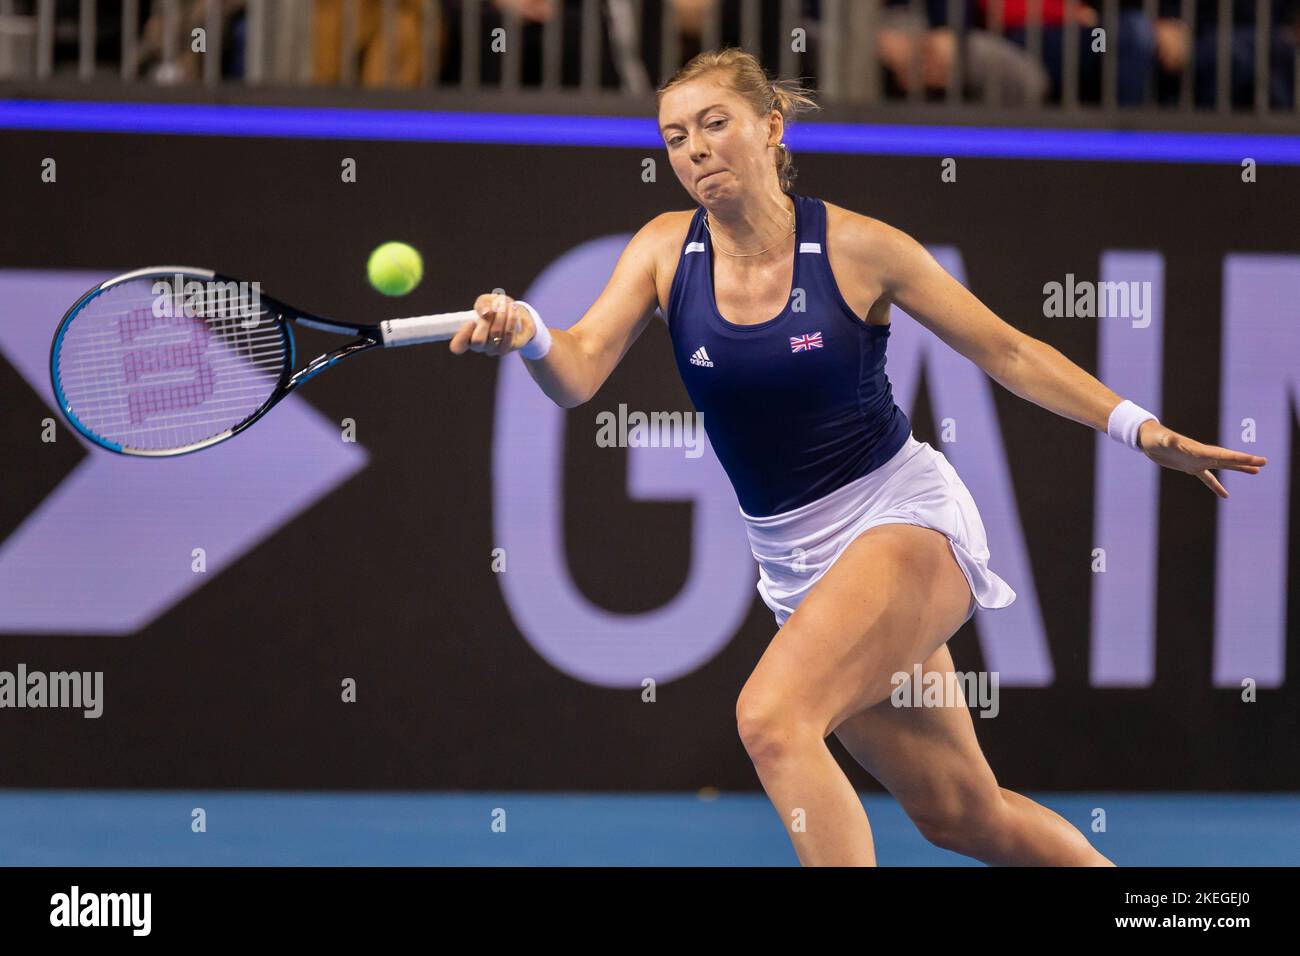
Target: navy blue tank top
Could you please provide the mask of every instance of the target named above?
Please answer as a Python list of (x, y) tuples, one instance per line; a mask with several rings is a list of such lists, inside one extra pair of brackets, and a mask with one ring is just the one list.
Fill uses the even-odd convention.
[(764, 518), (815, 501), (886, 462), (903, 446), (912, 430), (908, 418), (895, 403), (885, 371), (888, 326), (871, 326), (856, 316), (844, 300), (833, 277), (826, 251), (826, 207), (820, 199), (789, 194), (795, 204), (796, 236), (791, 298), (778, 316), (753, 325), (737, 325), (721, 317), (714, 298), (712, 245), (702, 205), (693, 215), (670, 292), (667, 321), (679, 372), (713, 447), (734, 488), (742, 512)]

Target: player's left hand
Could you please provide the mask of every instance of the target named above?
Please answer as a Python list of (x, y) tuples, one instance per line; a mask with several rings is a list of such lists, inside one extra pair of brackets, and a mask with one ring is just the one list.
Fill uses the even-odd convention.
[(1221, 498), (1229, 498), (1228, 494), (1210, 469), (1227, 469), (1256, 475), (1267, 462), (1266, 458), (1198, 442), (1168, 428), (1153, 420), (1143, 423), (1139, 431), (1139, 443), (1146, 456), (1163, 467), (1194, 475)]

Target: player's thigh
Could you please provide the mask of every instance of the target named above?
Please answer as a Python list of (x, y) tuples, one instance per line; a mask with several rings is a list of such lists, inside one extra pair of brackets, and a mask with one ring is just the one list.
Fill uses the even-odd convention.
[[(973, 719), (964, 701), (956, 700), (950, 705), (902, 707), (889, 698), (844, 720), (833, 732), (850, 754), (890, 792), (922, 831), (935, 832), (961, 828), (971, 818), (985, 819), (995, 811), (1001, 798), (999, 785), (977, 741)], [(922, 675), (939, 674), (944, 686), (948, 686), (954, 665), (946, 643), (923, 662)]]
[(779, 711), (778, 717), (814, 724), (824, 738), (849, 716), (882, 701), (892, 691), (891, 677), (924, 661), (965, 622), (971, 598), (969, 586), (954, 558), (947, 537), (934, 530), (911, 525), (893, 524), (874, 527), (856, 538), (813, 587), (770, 644), (743, 689), (737, 711)]

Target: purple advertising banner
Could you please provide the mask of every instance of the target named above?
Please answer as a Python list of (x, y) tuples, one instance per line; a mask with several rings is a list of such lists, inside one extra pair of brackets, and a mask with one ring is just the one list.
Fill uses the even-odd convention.
[[(184, 262), (259, 283), (270, 295), (346, 322), (459, 310), (495, 287), (532, 303), (555, 329), (573, 325), (600, 294), (631, 235), (658, 212), (691, 206), (663, 156), (647, 149), (3, 132), (5, 237), (0, 253), (0, 385), (4, 456), (0, 506), (0, 669), (104, 671), (103, 715), (93, 722), (50, 711), (0, 709), (1, 786), (647, 789), (757, 786), (735, 731), (735, 695), (775, 631), (731, 489), (678, 379), (663, 322), (653, 320), (591, 403), (566, 411), (545, 398), (518, 357), (450, 356), (444, 344), (357, 357), (320, 377), (235, 440), (175, 461), (122, 458), (89, 446), (57, 414), (48, 376), (50, 337), (68, 305), (108, 276), (154, 263)], [(1268, 457), (1260, 476), (1219, 473), (1230, 499), (1012, 394), (895, 307), (886, 372), (916, 434), (949, 458), (981, 509), (994, 569), (1018, 595), (1009, 608), (978, 612), (949, 642), (959, 670), (996, 672), (1003, 693), (996, 718), (975, 723), (1005, 786), (1136, 789), (1287, 789), (1297, 787), (1297, 484), (1291, 451), (1300, 422), (1300, 244), (1293, 229), (1300, 168), (1266, 168), (1248, 184), (1235, 166), (961, 158), (955, 183), (942, 177), (939, 157), (800, 156), (797, 189), (905, 229), (989, 307), (1190, 437)], [(388, 239), (412, 242), (425, 256), (425, 279), (405, 300), (380, 297), (364, 280), (367, 252)], [(336, 345), (330, 334), (302, 331), (299, 362)]]

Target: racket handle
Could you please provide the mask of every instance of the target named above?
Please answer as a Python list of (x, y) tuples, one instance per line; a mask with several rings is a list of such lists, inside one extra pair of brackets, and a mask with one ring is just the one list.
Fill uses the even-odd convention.
[(379, 323), (384, 347), (409, 345), (448, 340), (466, 323), (481, 318), (474, 310), (463, 311), (387, 320)]

